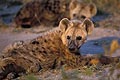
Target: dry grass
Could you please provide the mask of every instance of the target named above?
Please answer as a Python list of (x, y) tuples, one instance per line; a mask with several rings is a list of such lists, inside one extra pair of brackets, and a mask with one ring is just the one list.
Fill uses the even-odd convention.
[(114, 54), (116, 50), (120, 49), (120, 44), (119, 46), (118, 40), (113, 40), (110, 45), (111, 46), (105, 46), (107, 45), (103, 46), (104, 48), (104, 50), (106, 55), (112, 56), (112, 54)]

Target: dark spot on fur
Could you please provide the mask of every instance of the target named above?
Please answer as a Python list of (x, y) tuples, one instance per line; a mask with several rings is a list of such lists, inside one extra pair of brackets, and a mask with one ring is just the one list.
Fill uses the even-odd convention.
[(17, 53), (17, 52), (13, 50), (11, 53), (12, 55), (16, 55)]
[(42, 53), (42, 51), (38, 51), (41, 53)]
[(47, 40), (45, 38), (44, 42), (47, 43)]
[(89, 62), (86, 62), (85, 65), (89, 65)]
[(45, 49), (43, 46), (42, 49)]
[(36, 49), (37, 50), (39, 50), (38, 46)]
[(52, 44), (55, 44), (55, 42), (52, 42)]
[(45, 52), (44, 50), (43, 53), (47, 54), (46, 50)]
[(57, 62), (56, 59), (55, 59), (53, 64), (51, 68), (54, 69), (55, 69), (57, 65), (56, 66)]
[(35, 52), (33, 49), (32, 52)]
[(60, 33), (61, 33), (61, 31), (57, 32)]
[(60, 65), (64, 65), (64, 62), (62, 61), (60, 61)]
[(39, 44), (39, 42), (37, 41), (32, 41), (32, 44)]
[(32, 53), (32, 54), (36, 56), (36, 53)]

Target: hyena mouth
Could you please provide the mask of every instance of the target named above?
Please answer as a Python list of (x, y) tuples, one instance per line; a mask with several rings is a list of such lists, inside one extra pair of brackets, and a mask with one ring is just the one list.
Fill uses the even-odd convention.
[(71, 53), (76, 55), (80, 55), (80, 54), (79, 50), (75, 51), (71, 51)]
[(79, 49), (81, 48), (81, 45), (78, 46), (73, 43), (74, 44), (70, 44), (68, 47), (68, 49), (71, 53), (75, 54), (80, 55)]
[(76, 55), (80, 55), (79, 49), (81, 48), (69, 48), (69, 51), (74, 54)]

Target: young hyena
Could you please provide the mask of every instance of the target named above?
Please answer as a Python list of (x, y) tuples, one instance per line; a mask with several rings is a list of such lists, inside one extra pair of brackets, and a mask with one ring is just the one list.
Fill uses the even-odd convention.
[(48, 26), (52, 25), (54, 26), (58, 26), (59, 22), (62, 18), (67, 18), (71, 19), (75, 18), (80, 19), (85, 19), (86, 17), (89, 18), (93, 17), (96, 13), (97, 11), (96, 6), (94, 4), (90, 4), (84, 3), (79, 0), (36, 0), (29, 2), (22, 7), (16, 15), (14, 21), (15, 19), (15, 23), (20, 26), (25, 27), (37, 26), (41, 24)]
[(9, 76), (9, 75), (13, 75), (15, 76), (9, 78), (17, 78), (15, 77), (20, 76), (21, 73), (34, 73), (38, 72), (42, 69), (46, 70), (51, 69), (59, 69), (62, 65), (66, 65), (67, 68), (77, 68), (92, 64), (92, 61), (93, 59), (98, 60), (98, 63), (105, 64), (107, 64), (113, 62), (118, 62), (118, 58), (106, 57), (105, 56), (99, 57), (91, 56), (87, 57), (85, 56), (81, 56), (78, 51), (87, 38), (87, 35), (91, 33), (94, 27), (94, 25), (90, 19), (86, 19), (82, 22), (77, 20), (69, 20), (66, 18), (65, 18), (61, 20), (58, 27), (48, 32), (43, 33), (42, 36), (40, 36), (32, 40), (24, 42), (25, 41), (19, 41), (13, 44), (4, 50), (1, 56), (0, 57), (0, 79), (3, 79)]

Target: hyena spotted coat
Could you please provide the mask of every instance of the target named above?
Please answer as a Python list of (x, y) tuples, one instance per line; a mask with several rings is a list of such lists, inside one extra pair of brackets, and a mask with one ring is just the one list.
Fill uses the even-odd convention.
[(26, 74), (30, 73), (34, 73), (38, 72), (43, 69), (45, 70), (52, 69), (58, 69), (63, 65), (67, 65), (65, 66), (71, 69), (72, 68), (77, 68), (89, 65), (92, 65), (91, 61), (94, 59), (97, 59), (99, 64), (108, 64), (114, 62), (118, 62), (119, 58), (115, 57), (106, 57), (104, 56), (100, 57), (90, 56), (92, 57), (81, 56), (79, 52), (78, 51), (79, 49), (85, 41), (88, 35), (89, 34), (91, 33), (94, 27), (94, 25), (90, 19), (86, 19), (82, 22), (77, 20), (69, 20), (66, 18), (65, 18), (61, 20), (58, 27), (48, 32), (43, 33), (42, 35), (32, 40), (24, 42), (25, 41), (19, 41), (9, 46), (3, 51), (1, 56), (0, 57), (0, 80), (6, 78), (6, 77), (8, 74), (12, 74), (16, 76), (13, 78), (20, 76), (21, 73), (26, 73)]
[(16, 15), (14, 20), (17, 25), (20, 26), (25, 27), (38, 26), (42, 24), (48, 26), (52, 25), (54, 26), (58, 26), (59, 22), (62, 18), (67, 18), (71, 19), (75, 18), (79, 19), (90, 18), (94, 16), (96, 14), (97, 10), (95, 5), (94, 4), (90, 4), (84, 3), (79, 0), (35, 0), (30, 2), (29, 2), (22, 7)]

